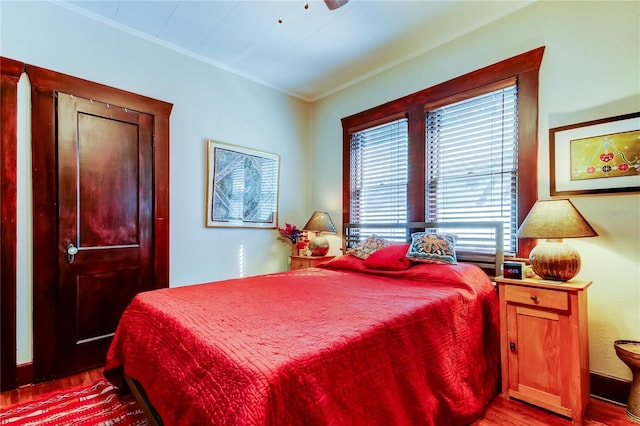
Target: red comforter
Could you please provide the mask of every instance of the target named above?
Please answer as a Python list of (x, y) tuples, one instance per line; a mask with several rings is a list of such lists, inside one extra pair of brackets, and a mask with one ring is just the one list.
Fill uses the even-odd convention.
[(107, 358), (105, 374), (115, 382), (122, 371), (139, 381), (166, 425), (448, 425), (469, 423), (480, 416), (496, 391), (499, 360), (497, 297), (489, 279), (475, 265), (417, 265), (405, 271), (370, 273), (350, 255), (326, 265), (335, 269), (317, 268), (140, 293), (123, 314)]

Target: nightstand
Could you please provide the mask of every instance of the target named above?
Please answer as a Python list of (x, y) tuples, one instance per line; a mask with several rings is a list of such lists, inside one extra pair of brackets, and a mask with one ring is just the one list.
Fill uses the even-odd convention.
[(588, 332), (587, 311), (587, 288), (592, 281), (574, 281), (558, 283), (550, 283), (543, 280), (529, 279), (520, 280), (496, 277), (499, 292), (502, 378), (502, 391), (505, 396), (521, 400), (571, 418), (575, 422), (582, 421), (589, 398)]
[(307, 268), (314, 267), (323, 262), (328, 261), (334, 258), (336, 256), (319, 256), (315, 257), (311, 256), (295, 256), (291, 255), (290, 258), (290, 270), (304, 269)]

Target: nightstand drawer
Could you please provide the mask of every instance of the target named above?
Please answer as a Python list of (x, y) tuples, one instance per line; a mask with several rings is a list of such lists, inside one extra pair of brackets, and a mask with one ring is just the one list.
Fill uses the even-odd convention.
[(568, 310), (568, 294), (564, 291), (558, 291), (522, 286), (515, 286), (511, 285), (504, 288), (506, 301), (511, 302), (539, 307), (548, 308), (564, 311)]
[(295, 256), (291, 255), (290, 258), (290, 270), (302, 269), (315, 267), (320, 264), (336, 257), (334, 256)]
[(310, 266), (310, 260), (297, 258), (292, 257), (291, 260), (290, 269), (292, 270), (309, 268)]

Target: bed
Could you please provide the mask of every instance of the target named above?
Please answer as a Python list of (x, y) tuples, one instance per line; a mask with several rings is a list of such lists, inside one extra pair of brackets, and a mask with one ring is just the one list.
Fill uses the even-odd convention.
[[(498, 297), (490, 278), (476, 265), (464, 262), (453, 264), (413, 263), (407, 268), (372, 268), (369, 261), (350, 254), (339, 256), (314, 268), (146, 292), (137, 295), (122, 316), (107, 357), (104, 375), (123, 390), (130, 384), (154, 424), (179, 425), (466, 425), (481, 416), (497, 390), (499, 371)], [(347, 241), (352, 233), (355, 227), (345, 231)]]

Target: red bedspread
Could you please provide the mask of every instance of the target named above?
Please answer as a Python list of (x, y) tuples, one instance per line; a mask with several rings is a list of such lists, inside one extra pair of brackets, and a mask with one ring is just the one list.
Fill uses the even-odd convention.
[[(499, 360), (497, 297), (489, 279), (474, 265), (417, 265), (406, 271), (368, 273), (354, 272), (350, 266), (345, 269), (317, 268), (140, 293), (125, 311), (108, 354), (105, 372), (113, 381), (123, 371), (140, 382), (166, 425), (441, 425), (466, 424), (480, 416), (496, 391)], [(329, 267), (342, 268), (346, 265), (337, 262)]]

